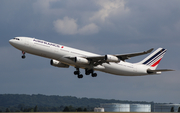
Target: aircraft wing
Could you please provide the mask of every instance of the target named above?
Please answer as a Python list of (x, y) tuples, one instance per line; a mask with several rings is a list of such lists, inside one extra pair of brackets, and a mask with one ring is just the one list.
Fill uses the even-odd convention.
[(115, 55), (113, 55), (119, 58), (124, 61), (125, 60), (131, 58), (129, 57), (133, 57), (141, 55), (147, 54), (153, 51), (154, 48), (152, 48), (148, 50), (147, 51), (134, 53), (126, 54), (121, 54), (117, 55), (119, 54)]
[[(134, 53), (124, 54), (118, 54), (112, 55), (118, 57), (119, 59), (124, 61), (125, 60), (131, 58), (129, 57), (133, 57), (146, 54), (152, 52), (153, 48), (152, 48), (148, 50), (147, 51)], [(99, 60), (103, 60), (105, 56), (90, 56), (92, 57), (87, 57), (87, 59), (94, 59)]]
[[(96, 56), (80, 56), (80, 57), (88, 59), (90, 62), (91, 60), (91, 64), (92, 62), (94, 66), (101, 65), (103, 63), (109, 63), (109, 62), (105, 60), (105, 55), (98, 55)], [(124, 60), (131, 58), (129, 57), (133, 57), (146, 54), (152, 52), (153, 48), (152, 48), (148, 50), (147, 51), (134, 53), (125, 54), (121, 54), (111, 55), (117, 57), (121, 60), (124, 61), (126, 61)], [(76, 59), (75, 58), (75, 56), (66, 56), (64, 57), (72, 60)]]
[[(152, 48), (148, 50), (147, 51), (134, 53), (124, 54), (119, 54), (113, 55), (111, 56), (115, 56), (119, 58), (120, 60), (125, 61), (125, 60), (131, 58), (129, 57), (133, 57), (146, 54), (152, 52), (153, 50), (153, 48)], [(110, 63), (105, 60), (105, 56), (104, 55), (100, 55), (98, 56), (94, 56), (86, 57), (87, 59), (94, 62), (94, 65), (99, 65), (100, 64), (101, 65), (103, 63)]]

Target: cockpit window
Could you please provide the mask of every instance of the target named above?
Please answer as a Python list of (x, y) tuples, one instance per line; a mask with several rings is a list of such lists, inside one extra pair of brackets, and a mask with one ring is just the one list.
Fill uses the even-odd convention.
[(17, 40), (21, 40), (18, 38), (13, 38), (13, 39)]

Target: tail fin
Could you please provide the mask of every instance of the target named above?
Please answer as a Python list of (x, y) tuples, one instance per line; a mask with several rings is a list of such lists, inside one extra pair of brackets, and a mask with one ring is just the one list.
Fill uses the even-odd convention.
[(166, 53), (167, 49), (159, 48), (158, 49), (144, 59), (137, 64), (141, 64), (146, 65), (151, 67), (149, 68), (155, 70), (160, 62), (165, 53)]

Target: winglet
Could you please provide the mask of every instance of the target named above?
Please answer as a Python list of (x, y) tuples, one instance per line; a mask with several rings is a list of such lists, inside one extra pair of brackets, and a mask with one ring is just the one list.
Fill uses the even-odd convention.
[(144, 52), (146, 53), (150, 53), (155, 49), (153, 48), (150, 49)]

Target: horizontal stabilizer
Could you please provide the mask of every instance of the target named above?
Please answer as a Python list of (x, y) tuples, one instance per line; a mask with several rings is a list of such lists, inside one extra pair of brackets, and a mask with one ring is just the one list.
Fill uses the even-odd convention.
[(148, 69), (147, 72), (147, 73), (151, 74), (164, 72), (167, 71), (174, 71), (176, 70), (168, 69), (164, 69), (152, 70)]

